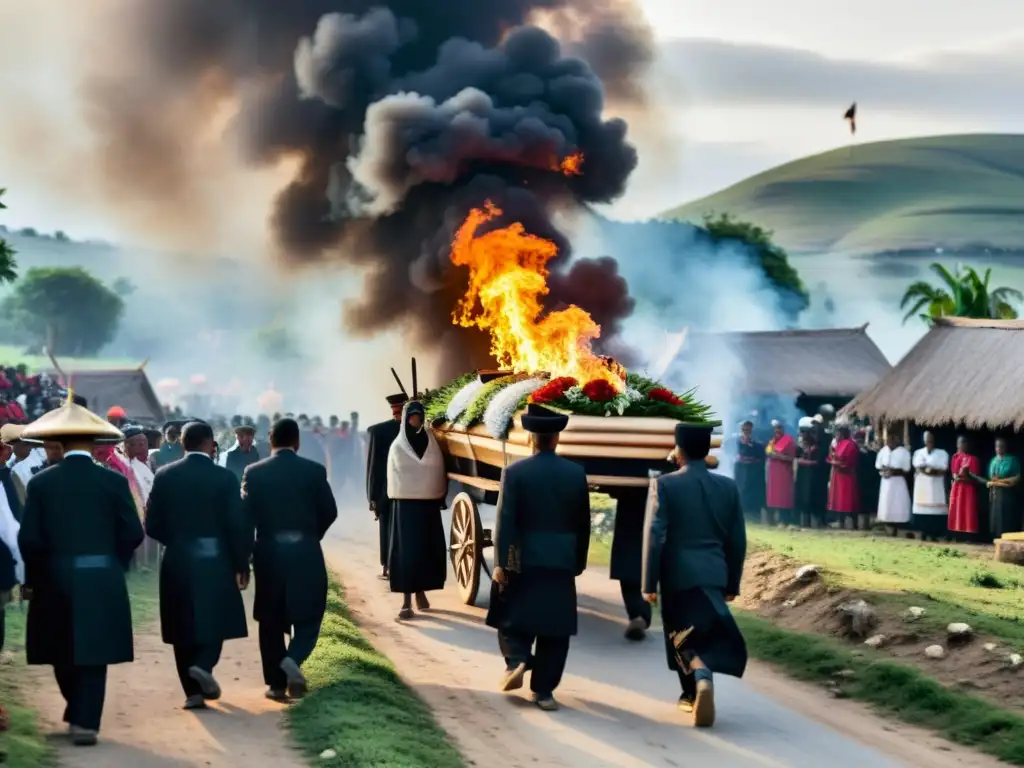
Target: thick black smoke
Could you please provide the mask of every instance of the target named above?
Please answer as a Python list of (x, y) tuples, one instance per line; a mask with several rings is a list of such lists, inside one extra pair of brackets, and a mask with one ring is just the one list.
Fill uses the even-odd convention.
[[(469, 209), (490, 199), (505, 211), (503, 223), (514, 220), (563, 246), (550, 285), (549, 308), (575, 302), (592, 313), (611, 338), (633, 306), (614, 260), (580, 261), (568, 268), (569, 244), (552, 223), (551, 213), (561, 208), (608, 202), (621, 195), (638, 158), (621, 119), (603, 120), (607, 90), (592, 65), (566, 52), (587, 56), (617, 99), (640, 99), (636, 77), (651, 59), (650, 32), (629, 0), (377, 0), (139, 0), (128, 23), (138, 64), (90, 89), (112, 152), (132, 158), (132, 176), (122, 181), (153, 193), (182, 174), (173, 172), (177, 148), (160, 117), (161, 104), (198, 104), (197, 122), (229, 97), (241, 104), (230, 131), (249, 163), (268, 164), (283, 158), (299, 158), (299, 170), (276, 199), (271, 221), (283, 253), (299, 263), (339, 257), (371, 270), (361, 302), (346, 314), (350, 329), (367, 334), (397, 326), (413, 328), (424, 343), (451, 338), (451, 309), (463, 288), (449, 263), (448, 246)], [(565, 46), (538, 27), (523, 26), (533, 12), (545, 12), (556, 30), (572, 30)], [(561, 159), (579, 151), (585, 156), (581, 175), (565, 175), (556, 170)], [(140, 156), (152, 158), (140, 175)], [(467, 352), (474, 363), (480, 340)]]

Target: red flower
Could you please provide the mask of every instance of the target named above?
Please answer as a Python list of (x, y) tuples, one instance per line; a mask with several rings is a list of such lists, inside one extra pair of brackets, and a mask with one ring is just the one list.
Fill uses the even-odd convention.
[(647, 396), (649, 400), (661, 402), (675, 406), (680, 406), (685, 403), (672, 392), (666, 388), (656, 387), (648, 391)]
[(583, 386), (583, 393), (587, 398), (593, 402), (606, 402), (611, 400), (618, 394), (614, 387), (607, 381), (603, 379), (592, 380)]
[(533, 392), (530, 398), (531, 402), (539, 404), (549, 403), (559, 399), (564, 396), (565, 392), (572, 387), (577, 386), (578, 382), (575, 378), (569, 377), (559, 377), (553, 379), (543, 386)]

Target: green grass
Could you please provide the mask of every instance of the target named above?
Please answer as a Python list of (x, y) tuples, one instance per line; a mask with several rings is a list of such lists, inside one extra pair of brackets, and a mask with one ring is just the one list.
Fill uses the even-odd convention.
[(863, 592), (869, 602), (901, 610), (913, 605), (925, 608), (927, 613), (920, 621), (927, 626), (942, 627), (953, 621), (967, 621), (977, 631), (995, 636), (1024, 649), (1024, 572), (1018, 566), (999, 563), (981, 556), (987, 551), (977, 547), (924, 545), (914, 540), (882, 538), (823, 531), (787, 531), (748, 525), (748, 537), (751, 547), (767, 549), (790, 558), (800, 564), (814, 563), (829, 570), (828, 578), (843, 586)]
[[(56, 765), (55, 753), (39, 729), (36, 711), (25, 704), (19, 688), (24, 674), (24, 635), (27, 613), (12, 605), (7, 607), (6, 644), (5, 650), (15, 655), (13, 663), (0, 665), (0, 701), (8, 711), (11, 718), (11, 728), (7, 733), (0, 733), (0, 763), (11, 768), (43, 768)], [(157, 578), (155, 573), (146, 571), (129, 574), (128, 583), (133, 609), (133, 621), (140, 626), (152, 621), (158, 611)]]
[[(94, 358), (76, 358), (59, 356), (58, 361), (63, 369), (69, 372), (74, 371), (116, 369), (133, 369), (138, 367), (142, 361), (137, 359), (100, 357)], [(46, 355), (26, 355), (22, 347), (11, 345), (0, 345), (0, 365), (8, 365), (15, 366), (21, 364), (26, 365), (30, 373), (53, 369), (52, 361)]]
[(735, 615), (753, 657), (777, 666), (791, 677), (810, 682), (836, 681), (847, 697), (866, 703), (905, 722), (937, 731), (950, 741), (972, 747), (1013, 765), (1024, 765), (1024, 718), (980, 699), (947, 688), (914, 669), (886, 660), (878, 652), (848, 649), (832, 639), (781, 629), (770, 622), (736, 609)]
[(939, 246), (951, 251), (974, 245), (1020, 252), (1024, 237), (1024, 135), (978, 134), (919, 138), (863, 144), (857, 144), (788, 163), (752, 177), (719, 192), (663, 213), (662, 218), (700, 222), (706, 212), (726, 212), (774, 231), (777, 243), (793, 252), (840, 251), (854, 253), (875, 253), (898, 250), (930, 251)]
[[(294, 740), (305, 753), (319, 765), (374, 768), (464, 768), (465, 762), (445, 732), (438, 726), (426, 704), (400, 679), (393, 665), (362, 636), (346, 606), (341, 584), (332, 576), (328, 594), (328, 604), (317, 648), (303, 668), (311, 686), (311, 692), (289, 710), (288, 720)], [(326, 749), (333, 749), (338, 755), (327, 759), (316, 759)]]

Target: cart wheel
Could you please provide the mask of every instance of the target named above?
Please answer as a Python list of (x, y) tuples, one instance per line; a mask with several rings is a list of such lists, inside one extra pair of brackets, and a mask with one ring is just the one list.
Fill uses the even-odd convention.
[(475, 605), (480, 582), (480, 572), (482, 560), (482, 527), (476, 503), (466, 492), (459, 492), (452, 502), (452, 518), (450, 532), (450, 556), (452, 565), (462, 602), (467, 605)]

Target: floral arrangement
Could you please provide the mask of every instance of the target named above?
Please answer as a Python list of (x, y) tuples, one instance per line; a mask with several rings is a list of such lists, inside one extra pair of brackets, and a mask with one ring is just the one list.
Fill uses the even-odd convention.
[(515, 414), (532, 402), (564, 413), (603, 417), (626, 416), (630, 417), (667, 418), (693, 423), (714, 424), (710, 407), (696, 400), (694, 389), (679, 395), (658, 382), (633, 373), (625, 374), (624, 386), (621, 391), (606, 379), (595, 379), (582, 383), (571, 377), (550, 377), (515, 373), (483, 384), (476, 373), (464, 375), (440, 389), (426, 393), (423, 399), (428, 419), (433, 422), (439, 420), (465, 427), (483, 424), (488, 433), (496, 439), (504, 439), (512, 425)]

